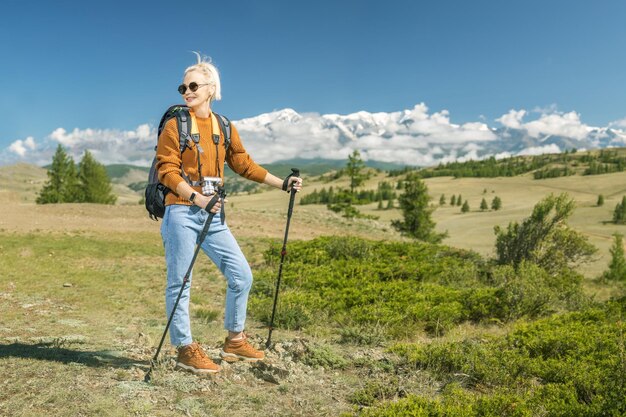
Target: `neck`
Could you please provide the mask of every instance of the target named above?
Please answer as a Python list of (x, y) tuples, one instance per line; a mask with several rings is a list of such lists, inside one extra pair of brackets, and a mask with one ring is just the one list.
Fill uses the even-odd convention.
[(208, 101), (198, 106), (193, 107), (192, 109), (196, 115), (198, 117), (203, 118), (207, 118), (209, 117), (211, 113), (210, 102)]

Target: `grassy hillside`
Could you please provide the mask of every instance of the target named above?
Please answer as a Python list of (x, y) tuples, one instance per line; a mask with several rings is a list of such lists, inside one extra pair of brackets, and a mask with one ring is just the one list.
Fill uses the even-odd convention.
[[(585, 234), (600, 250), (594, 262), (582, 268), (587, 276), (596, 276), (604, 270), (609, 261), (609, 251), (612, 233), (617, 232), (626, 233), (626, 227), (610, 224), (614, 207), (626, 193), (626, 172), (609, 174), (595, 175), (581, 175), (535, 180), (532, 173), (513, 177), (473, 178), (433, 177), (425, 180), (432, 198), (432, 203), (438, 206), (433, 215), (439, 231), (448, 231), (449, 236), (443, 243), (455, 247), (475, 250), (486, 256), (492, 256), (495, 239), (493, 227), (497, 225), (505, 227), (512, 221), (518, 221), (528, 216), (536, 203), (550, 193), (568, 192), (576, 201), (577, 208), (571, 220), (571, 226)], [(21, 164), (0, 168), (0, 193), (4, 194), (7, 201), (27, 203), (33, 203), (37, 193), (47, 179), (45, 170), (31, 165)], [(386, 238), (399, 239), (390, 226), (391, 220), (401, 217), (399, 210), (378, 210), (376, 203), (358, 207), (363, 213), (380, 217), (369, 226), (367, 221), (348, 221), (329, 211), (323, 206), (300, 206), (299, 210), (312, 218), (337, 220), (338, 227), (330, 226), (328, 230), (346, 227), (352, 229), (363, 227), (382, 231)], [(271, 214), (279, 219), (285, 208), (285, 194), (277, 190), (270, 190), (263, 185), (256, 189), (263, 192), (250, 194), (229, 195), (230, 203), (253, 217)], [(113, 178), (114, 190), (119, 197), (118, 204), (137, 205), (137, 218), (141, 219), (144, 213), (138, 203), (142, 196), (142, 187), (128, 187), (146, 180), (145, 170), (119, 166), (113, 171), (120, 175)], [(345, 177), (329, 182), (317, 176), (304, 174), (306, 186), (302, 196), (325, 187), (349, 187)], [(384, 172), (376, 173), (364, 184), (363, 189), (375, 189), (380, 181), (397, 181), (403, 177), (389, 177)], [(479, 204), (484, 197), (489, 204), (495, 196), (501, 197), (503, 208), (498, 211), (479, 211)], [(462, 214), (459, 206), (451, 207), (449, 203), (451, 196), (460, 194), (470, 204), (470, 212)], [(605, 206), (595, 207), (599, 193), (605, 196)], [(448, 204), (438, 207), (439, 198), (443, 194)], [(233, 179), (228, 179), (226, 189), (233, 190)], [(240, 184), (255, 185), (242, 178)], [(282, 166), (285, 172), (290, 171), (288, 166)], [(313, 230), (309, 236), (320, 235)]]
[(0, 167), (0, 197), (2, 201), (16, 203), (34, 203), (37, 194), (47, 180), (46, 169), (33, 165), (20, 163), (15, 165)]
[[(475, 253), (441, 246), (341, 237), (350, 234), (381, 238), (383, 231), (323, 215), (296, 207), (272, 348), (266, 351), (267, 361), (255, 364), (222, 364), (224, 372), (206, 379), (173, 370), (174, 351), (167, 343), (150, 385), (142, 381), (165, 324), (163, 313), (164, 263), (157, 223), (133, 218), (135, 206), (98, 207), (93, 205), (18, 206), (21, 222), (0, 227), (0, 364), (1, 368), (0, 415), (197, 416), (294, 416), (385, 416), (408, 415), (441, 416), (622, 415), (626, 392), (624, 348), (624, 299), (601, 303), (583, 295), (577, 274), (550, 277), (530, 265), (518, 274), (505, 266), (491, 270)], [(285, 210), (256, 207), (252, 216), (240, 207), (241, 197), (230, 213), (234, 231), (255, 272), (247, 329), (255, 346), (263, 346), (280, 251)], [(196, 339), (217, 362), (223, 336), (222, 319), (225, 285), (216, 268), (202, 255), (195, 267), (191, 300), (192, 328)], [(324, 227), (334, 226), (328, 237), (301, 240)], [(617, 297), (625, 292), (623, 287), (602, 282), (604, 289)], [(276, 198), (284, 209), (285, 193)], [(57, 220), (46, 223), (45, 213)]]
[[(197, 416), (400, 416), (591, 416), (624, 415), (626, 390), (625, 285), (594, 279), (607, 266), (612, 233), (626, 228), (608, 223), (614, 206), (626, 192), (626, 172), (535, 180), (531, 173), (513, 177), (485, 178), (438, 177), (425, 179), (435, 205), (443, 193), (447, 203), (433, 211), (438, 230), (450, 233), (442, 246), (414, 243), (397, 235), (389, 222), (400, 217), (399, 209), (379, 210), (376, 203), (358, 207), (379, 220), (346, 219), (319, 204), (295, 206), (272, 346), (262, 364), (222, 364), (224, 372), (206, 379), (173, 370), (175, 351), (167, 342), (150, 385), (142, 381), (165, 324), (163, 295), (165, 271), (159, 223), (151, 221), (129, 185), (145, 177), (145, 171), (119, 168), (113, 184), (126, 203), (109, 206), (89, 204), (35, 205), (34, 198), (46, 179), (45, 169), (24, 165), (0, 168), (0, 190), (5, 202), (0, 219), (0, 386), (0, 415)], [(578, 204), (570, 224), (600, 248), (596, 261), (577, 271), (551, 275), (530, 264), (517, 269), (489, 264), (495, 240), (492, 227), (527, 217), (536, 203), (550, 193), (568, 192)], [(263, 192), (228, 196), (227, 220), (256, 274), (249, 305), (248, 333), (256, 347), (264, 347), (284, 231), (288, 194), (265, 188)], [(214, 265), (201, 255), (194, 269), (191, 302), (193, 336), (217, 362), (224, 335), (222, 327), (225, 284)], [(323, 187), (348, 187), (348, 179), (305, 175), (305, 195)], [(375, 171), (362, 188), (375, 190), (379, 182), (402, 179)], [(479, 211), (480, 200), (501, 197), (501, 211)], [(469, 214), (449, 205), (452, 194), (469, 202)], [(605, 195), (605, 206), (595, 207), (599, 193)]]

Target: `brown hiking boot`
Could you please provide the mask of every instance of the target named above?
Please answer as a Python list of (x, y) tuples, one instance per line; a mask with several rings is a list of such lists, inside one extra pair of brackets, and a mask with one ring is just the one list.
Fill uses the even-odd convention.
[(264, 359), (264, 352), (257, 350), (248, 343), (246, 334), (242, 338), (232, 341), (227, 337), (221, 352), (220, 355), (226, 362), (234, 362), (239, 360), (248, 361), (258, 361)]
[(203, 374), (220, 372), (221, 368), (210, 359), (197, 342), (193, 342), (192, 344), (179, 348), (176, 364), (176, 368), (187, 370), (195, 374)]

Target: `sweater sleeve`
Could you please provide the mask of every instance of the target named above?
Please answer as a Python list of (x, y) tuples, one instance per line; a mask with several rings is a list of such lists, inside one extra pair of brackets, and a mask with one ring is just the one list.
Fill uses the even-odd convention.
[(248, 179), (261, 183), (263, 182), (268, 172), (266, 169), (255, 163), (245, 149), (235, 126), (231, 122), (231, 142), (226, 157), (226, 161), (231, 169), (240, 175)]
[(185, 180), (181, 175), (181, 166), (182, 164), (179, 144), (177, 123), (175, 118), (171, 118), (166, 124), (159, 137), (156, 152), (157, 163), (156, 167), (158, 172), (159, 181), (171, 190), (175, 191), (179, 183)]

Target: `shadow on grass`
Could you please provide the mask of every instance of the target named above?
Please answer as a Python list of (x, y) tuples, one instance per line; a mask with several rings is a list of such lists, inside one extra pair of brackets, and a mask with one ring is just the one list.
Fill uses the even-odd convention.
[(101, 367), (130, 368), (136, 366), (149, 366), (148, 361), (140, 361), (122, 356), (120, 351), (86, 351), (71, 349), (51, 343), (36, 343), (32, 344), (18, 343), (13, 343), (6, 345), (0, 344), (0, 359), (12, 357), (17, 358), (44, 360), (65, 363), (78, 363), (93, 367)]

